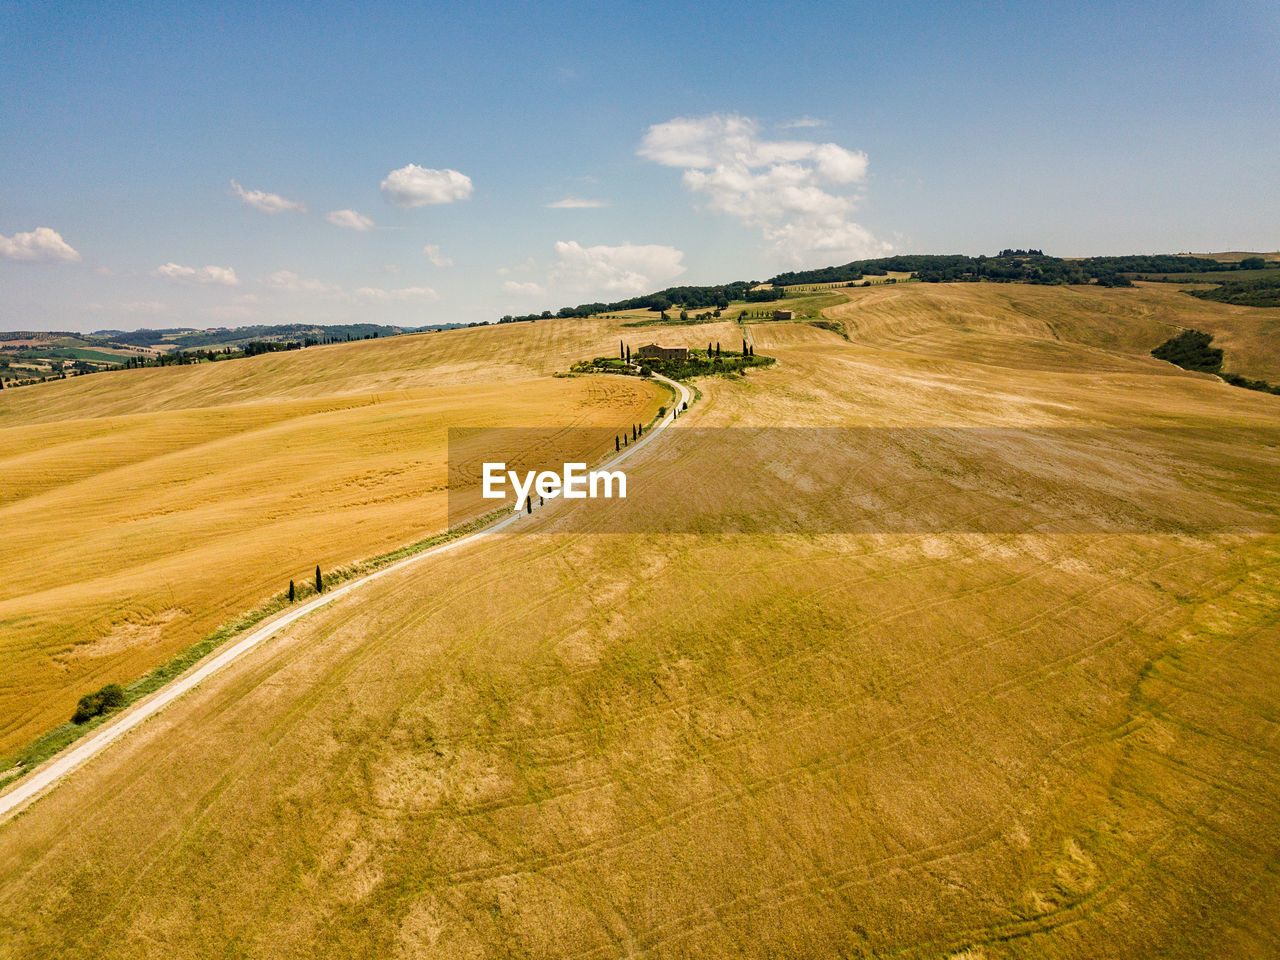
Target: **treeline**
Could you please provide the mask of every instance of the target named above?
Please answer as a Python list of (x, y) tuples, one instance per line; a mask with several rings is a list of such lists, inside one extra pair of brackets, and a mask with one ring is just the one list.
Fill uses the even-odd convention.
[(940, 255), (904, 255), (855, 261), (842, 265), (811, 270), (786, 272), (773, 277), (771, 282), (776, 285), (830, 283), (848, 283), (860, 280), (866, 275), (882, 275), (886, 272), (907, 272), (924, 282), (1017, 282), (1037, 284), (1082, 284), (1091, 282), (1106, 286), (1131, 286), (1128, 274), (1168, 273), (1192, 273), (1257, 269), (1266, 263), (1260, 258), (1248, 258), (1238, 263), (1224, 262), (1209, 258), (1171, 255), (1142, 255), (1086, 258), (1070, 260), (1044, 255), (1042, 251), (1006, 249), (996, 256)]
[(499, 323), (524, 322), (553, 319), (583, 318), (599, 314), (620, 311), (649, 310), (659, 314), (677, 307), (686, 310), (711, 309), (726, 309), (731, 301), (764, 302), (779, 299), (783, 296), (782, 292), (769, 289), (752, 290), (760, 281), (735, 281), (730, 283), (711, 286), (686, 286), (670, 287), (654, 293), (613, 302), (595, 302), (563, 307), (556, 312), (548, 311), (518, 316), (506, 315), (500, 319)]
[(1280, 307), (1280, 275), (1251, 280), (1226, 282), (1217, 287), (1207, 290), (1185, 291), (1193, 296), (1206, 300), (1253, 307)]

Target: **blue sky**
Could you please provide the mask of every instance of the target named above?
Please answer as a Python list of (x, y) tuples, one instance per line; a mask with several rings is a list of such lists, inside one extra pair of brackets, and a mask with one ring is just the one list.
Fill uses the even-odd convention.
[(747, 279), (889, 251), (991, 253), (1004, 246), (1036, 246), (1058, 255), (1280, 248), (1280, 7), (1247, 0), (1230, 4), (660, 3), (317, 4), (117, 5), (0, 3), (0, 330), (229, 325), (258, 322), (466, 322), (627, 295), (671, 284)]

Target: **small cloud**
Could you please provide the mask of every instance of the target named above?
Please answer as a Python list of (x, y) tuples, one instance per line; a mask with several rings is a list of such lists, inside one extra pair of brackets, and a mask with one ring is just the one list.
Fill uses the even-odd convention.
[(153, 273), (167, 279), (204, 284), (216, 284), (230, 286), (238, 286), (240, 282), (233, 268), (210, 265), (198, 269), (169, 262), (157, 268)]
[(469, 177), (453, 169), (428, 169), (412, 163), (394, 170), (382, 181), (380, 189), (387, 201), (403, 208), (412, 208), (427, 205), (448, 203), (469, 198), (473, 191), (473, 184)]
[(504, 283), (502, 288), (508, 292), (521, 295), (536, 296), (540, 296), (545, 295), (546, 291), (542, 286), (534, 282), (520, 282), (507, 280)]
[(607, 201), (570, 197), (546, 204), (545, 206), (550, 209), (581, 209), (600, 208), (610, 206)]
[(289, 211), (306, 212), (305, 204), (288, 200), (280, 195), (257, 190), (247, 190), (234, 180), (231, 180), (231, 193), (239, 197), (244, 204), (264, 213), (271, 214), (276, 214)]
[(264, 283), (271, 288), (288, 293), (302, 295), (325, 295), (340, 292), (341, 287), (316, 279), (302, 277), (291, 271), (281, 270), (267, 277)]
[(424, 301), (433, 301), (438, 299), (438, 295), (433, 289), (425, 287), (417, 287), (390, 289), (363, 287), (355, 291), (356, 297), (363, 300), (380, 303), (395, 302)]
[(684, 273), (686, 269), (682, 264), (683, 252), (670, 246), (624, 244), (616, 246), (596, 246), (584, 248), (575, 241), (559, 241), (554, 246), (558, 258), (549, 271), (550, 280), (562, 282), (571, 289), (597, 294), (603, 292), (632, 295), (650, 291), (660, 283)]
[(434, 266), (444, 268), (454, 266), (454, 260), (441, 254), (439, 245), (429, 244), (423, 247), (423, 252)]
[(324, 218), (331, 224), (338, 227), (363, 232), (372, 230), (376, 224), (370, 218), (350, 209), (344, 209), (328, 212)]
[(536, 268), (536, 263), (532, 257), (528, 257), (523, 262), (509, 266), (500, 267), (496, 270), (497, 276), (506, 276), (513, 273), (520, 272), (527, 272)]
[(57, 231), (47, 227), (37, 227), (34, 231), (17, 233), (12, 237), (0, 236), (0, 257), (14, 261), (37, 262), (75, 262), (81, 260), (81, 255), (67, 243)]
[(820, 127), (827, 125), (827, 121), (808, 116), (798, 118), (778, 124), (779, 129), (806, 128)]

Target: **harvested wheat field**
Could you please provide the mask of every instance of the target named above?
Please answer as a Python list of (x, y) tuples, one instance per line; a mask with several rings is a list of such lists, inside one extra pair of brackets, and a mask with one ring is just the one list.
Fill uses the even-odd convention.
[[(1273, 955), (1280, 940), (1280, 657), (1280, 508), (1275, 495), (1279, 401), (1153, 360), (1145, 353), (1184, 324), (1255, 342), (1276, 311), (1241, 312), (1159, 291), (922, 284), (861, 289), (827, 313), (849, 337), (801, 323), (752, 324), (748, 337), (778, 363), (739, 380), (701, 380), (702, 400), (628, 465), (634, 495), (595, 513), (558, 501), (510, 533), (394, 574), (300, 621), (132, 733), (0, 829), (0, 956), (745, 957), (1176, 957)], [(466, 382), (508, 423), (531, 397), (540, 422), (597, 417), (660, 402), (634, 385), (545, 377), (618, 341), (706, 344), (699, 327), (631, 331), (603, 321), (552, 321), (532, 328), (544, 351), (510, 393), (486, 387), (463, 331), (440, 366), (397, 372), (391, 355), (419, 338), (380, 342), (376, 381), (392, 411), (360, 391), (357, 361), (328, 389), (315, 384), (318, 351), (270, 358), (281, 393), (258, 410), (251, 382), (228, 382), (225, 432), (280, 429), (333, 471), (334, 497), (353, 504), (314, 540), (345, 560), (366, 540), (329, 541), (355, 516), (386, 540), (408, 514), (367, 506), (401, 483), (305, 444), (307, 416), (342, 424), (348, 459), (388, 416), (411, 433), (445, 414), (481, 418)], [(130, 418), (196, 416), (191, 407), (114, 394), (127, 378), (102, 376), (78, 387), (160, 448), (178, 421)], [(376, 470), (430, 457), (407, 442), (379, 450)], [(1280, 377), (1275, 353), (1236, 358), (1227, 367)], [(881, 525), (849, 527), (847, 503), (866, 505)], [(291, 542), (279, 566), (304, 573), (311, 557)], [(791, 496), (833, 481), (843, 498)], [(747, 477), (762, 477), (759, 497), (734, 502)], [(316, 532), (299, 511), (280, 517), (285, 529)], [(311, 501), (323, 485), (298, 480), (290, 495)], [(155, 552), (154, 569), (173, 569), (182, 555)], [(814, 445), (842, 436), (844, 461)], [(50, 419), (43, 430), (73, 432), (70, 420)], [(6, 406), (4, 430), (28, 430)]]
[[(621, 427), (650, 419), (668, 391), (625, 378), (553, 379), (545, 374), (567, 366), (569, 332), (540, 324), (327, 346), (224, 363), (131, 370), (60, 381), (0, 396), (0, 629), (0, 758), (71, 716), (77, 698), (109, 682), (128, 683), (238, 614), (285, 590), (290, 579), (308, 583), (317, 564), (327, 571), (419, 540), (445, 528), (446, 435), (448, 427), (510, 425)], [(594, 458), (599, 450), (565, 451)]]

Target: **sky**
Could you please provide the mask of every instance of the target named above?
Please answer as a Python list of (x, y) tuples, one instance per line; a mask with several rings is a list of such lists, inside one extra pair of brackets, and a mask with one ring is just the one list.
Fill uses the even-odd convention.
[(432, 3), (0, 3), (0, 329), (93, 330), (304, 322), (418, 325), (482, 321), (599, 300), (613, 301), (675, 284), (710, 284), (894, 253), (994, 253), (1005, 247), (1036, 247), (1057, 255), (1280, 249), (1280, 7), (1270, 0), (1211, 3), (978, 3), (648, 2)]

